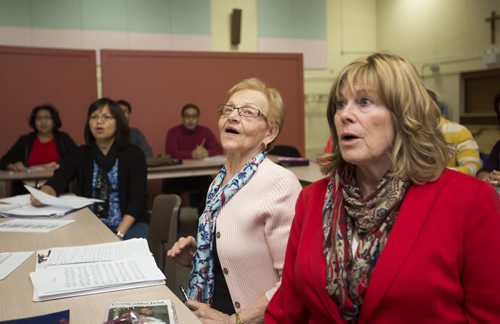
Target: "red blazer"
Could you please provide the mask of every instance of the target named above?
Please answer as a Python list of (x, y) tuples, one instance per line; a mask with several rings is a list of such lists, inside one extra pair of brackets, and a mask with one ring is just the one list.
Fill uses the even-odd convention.
[[(410, 185), (386, 245), (375, 267), (367, 288), (358, 323), (500, 323), (500, 201), (493, 187), (489, 184), (451, 170), (446, 170), (438, 181), (421, 185)], [(283, 272), (281, 286), (268, 305), (265, 316), (265, 323), (344, 323), (338, 307), (327, 293), (325, 286), (325, 259), (323, 254), (322, 211), (328, 178), (324, 178), (302, 190), (296, 205), (296, 215), (291, 229)]]

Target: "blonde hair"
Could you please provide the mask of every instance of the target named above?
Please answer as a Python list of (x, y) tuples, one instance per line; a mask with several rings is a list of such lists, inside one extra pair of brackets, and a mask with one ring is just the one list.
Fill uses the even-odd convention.
[[(278, 90), (269, 86), (261, 80), (256, 78), (249, 78), (241, 81), (232, 87), (227, 93), (227, 101), (234, 93), (244, 90), (255, 90), (264, 94), (269, 104), (269, 110), (266, 117), (266, 121), (269, 128), (278, 127), (278, 136), (282, 129), (286, 118), (286, 110), (281, 96)], [(271, 150), (277, 137), (272, 142), (267, 145), (267, 151)]]
[(399, 177), (406, 177), (412, 182), (420, 184), (437, 179), (446, 167), (451, 153), (451, 148), (444, 138), (439, 128), (440, 111), (436, 103), (430, 96), (414, 66), (405, 59), (396, 55), (376, 53), (367, 57), (358, 59), (346, 66), (339, 74), (332, 87), (328, 104), (327, 115), (333, 142), (332, 151), (324, 156), (326, 160), (322, 166), (322, 171), (327, 174), (332, 174), (344, 161), (340, 152), (338, 138), (333, 121), (336, 110), (335, 104), (342, 97), (341, 90), (345, 86), (353, 90), (355, 83), (361, 83), (368, 84), (374, 88), (390, 112), (395, 135), (391, 156), (392, 164), (392, 174)]

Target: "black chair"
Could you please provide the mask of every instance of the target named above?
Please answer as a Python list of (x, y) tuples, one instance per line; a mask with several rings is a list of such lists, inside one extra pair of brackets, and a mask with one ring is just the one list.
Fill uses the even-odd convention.
[(271, 151), (270, 150), (269, 154), (274, 155), (286, 157), (301, 157), (301, 155), (299, 151), (296, 147), (287, 145), (275, 145)]

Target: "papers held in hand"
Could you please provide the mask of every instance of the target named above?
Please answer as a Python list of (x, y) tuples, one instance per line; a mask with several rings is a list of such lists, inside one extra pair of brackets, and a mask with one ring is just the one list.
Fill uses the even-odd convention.
[(93, 204), (95, 202), (103, 202), (103, 200), (70, 195), (58, 197), (52, 196), (32, 187), (24, 185), (25, 187), (30, 193), (36, 199), (45, 205), (55, 206), (76, 209), (82, 208), (89, 205)]
[[(2, 199), (1, 198), (0, 202), (3, 203), (0, 207), (0, 215), (8, 217), (10, 216), (17, 217), (25, 216), (29, 217), (48, 216), (61, 216), (78, 209), (85, 207), (94, 203), (95, 202), (102, 202), (102, 200), (94, 199), (71, 195), (56, 197), (49, 195), (41, 191), (29, 186), (24, 187), (31, 193)], [(30, 194), (44, 205), (43, 207), (35, 207), (31, 205), (30, 198)]]

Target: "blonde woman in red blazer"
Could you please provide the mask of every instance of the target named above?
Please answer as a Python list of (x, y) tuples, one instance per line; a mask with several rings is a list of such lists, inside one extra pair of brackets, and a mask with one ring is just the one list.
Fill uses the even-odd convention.
[(332, 88), (327, 114), (333, 141), (333, 148), (324, 167), (327, 177), (304, 189), (298, 198), (295, 218), (291, 229), (280, 287), (268, 305), (265, 316), (266, 323), (500, 323), (500, 257), (500, 204), (494, 189), (490, 184), (445, 168), (451, 151), (438, 128), (440, 111), (428, 94), (416, 70), (407, 60), (394, 55), (374, 54), (355, 61), (343, 69)]

